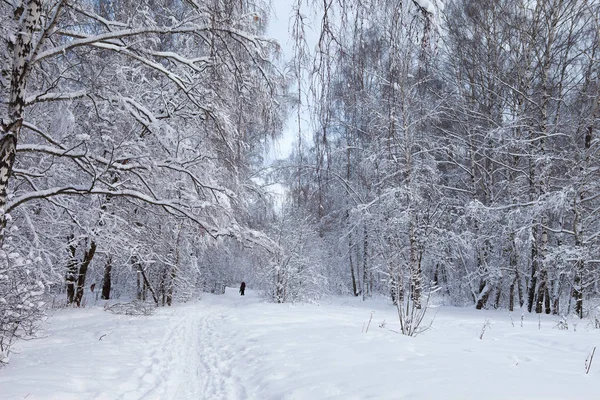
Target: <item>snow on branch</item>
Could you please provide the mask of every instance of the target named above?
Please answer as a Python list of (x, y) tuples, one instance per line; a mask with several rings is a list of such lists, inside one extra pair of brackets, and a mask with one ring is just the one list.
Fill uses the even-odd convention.
[(117, 21), (112, 20), (108, 20), (97, 14), (91, 11), (82, 9), (81, 8), (73, 7), (73, 5), (69, 4), (69, 7), (73, 9), (76, 12), (86, 16), (91, 19), (101, 23), (109, 29), (114, 27), (123, 28), (128, 28), (129, 26), (128, 24)]
[(202, 72), (211, 62), (210, 57), (198, 57), (191, 59), (185, 57), (179, 54), (174, 52), (162, 51), (149, 51), (142, 49), (140, 51), (145, 53), (145, 54), (159, 58), (164, 58), (176, 61), (182, 64), (187, 66), (193, 70), (197, 72)]
[(67, 149), (44, 145), (30, 144), (19, 144), (17, 147), (17, 152), (40, 152), (60, 157), (81, 158), (87, 158), (104, 165), (107, 165), (118, 170), (127, 171), (135, 169), (147, 169), (147, 167), (133, 163), (127, 163), (116, 161), (112, 161), (104, 157), (89, 154), (86, 152), (74, 152), (73, 149)]
[[(64, 36), (76, 37), (77, 39), (63, 45), (54, 47), (41, 52), (34, 58), (33, 63), (64, 53), (69, 50), (79, 47), (91, 45), (104, 45), (108, 49), (120, 51), (128, 48), (116, 44), (115, 40), (154, 34), (172, 35), (179, 34), (200, 34), (208, 32), (222, 32), (241, 39), (247, 42), (252, 43), (257, 50), (261, 49), (261, 43), (272, 43), (272, 40), (252, 35), (237, 29), (231, 28), (216, 27), (208, 25), (199, 25), (182, 22), (180, 25), (173, 27), (163, 27), (159, 26), (130, 29), (123, 29), (96, 35), (84, 35), (79, 32), (63, 31), (58, 32)], [(108, 45), (116, 45), (114, 48)]]
[(432, 1), (428, 0), (413, 0), (413, 3), (418, 6), (420, 10), (429, 14), (435, 14), (436, 8)]
[(127, 46), (121, 46), (113, 44), (100, 42), (91, 43), (92, 46), (109, 50), (112, 50), (125, 55), (138, 61), (162, 73), (173, 82), (182, 90), (186, 93), (189, 92), (186, 85), (192, 82), (187, 82), (181, 77), (158, 63), (141, 56), (130, 50), (129, 50)]
[[(149, 170), (149, 167), (141, 164), (123, 160), (110, 160), (104, 157), (90, 154), (86, 152), (75, 151), (76, 147), (68, 149), (45, 145), (31, 144), (19, 144), (17, 147), (17, 152), (39, 152), (59, 157), (66, 157), (78, 159), (83, 158), (87, 159), (120, 171)], [(196, 175), (193, 172), (171, 160), (163, 160), (155, 163), (155, 167), (168, 169), (188, 176), (196, 185), (212, 192), (217, 192), (222, 193), (231, 198), (235, 197), (235, 194), (223, 187), (209, 184), (204, 182)]]
[[(33, 64), (50, 57), (58, 55), (72, 49), (97, 43), (102, 43), (109, 44), (108, 41), (116, 39), (124, 39), (124, 38), (141, 36), (149, 34), (173, 34), (198, 33), (210, 30), (209, 26), (186, 25), (174, 27), (147, 27), (132, 29), (126, 29), (95, 35), (82, 35), (78, 33), (73, 33), (72, 35), (82, 36), (79, 38), (63, 45), (51, 48), (38, 54), (33, 61)], [(66, 34), (69, 32), (62, 32)]]
[(168, 199), (158, 199), (138, 191), (129, 189), (113, 190), (91, 187), (73, 185), (73, 186), (56, 187), (47, 189), (30, 192), (14, 198), (9, 201), (5, 207), (5, 212), (8, 213), (20, 205), (28, 201), (36, 199), (45, 199), (51, 197), (62, 195), (83, 195), (87, 194), (98, 195), (105, 195), (127, 197), (139, 200), (151, 205), (164, 207), (176, 212), (199, 225), (207, 234), (214, 238), (225, 235), (231, 235), (231, 232), (220, 231), (188, 210), (185, 205), (181, 204), (178, 200)]
[(30, 96), (25, 99), (25, 105), (30, 105), (35, 103), (51, 101), (67, 100), (71, 100), (83, 97), (87, 95), (87, 91), (76, 91), (78, 92), (66, 93), (51, 93), (37, 94)]

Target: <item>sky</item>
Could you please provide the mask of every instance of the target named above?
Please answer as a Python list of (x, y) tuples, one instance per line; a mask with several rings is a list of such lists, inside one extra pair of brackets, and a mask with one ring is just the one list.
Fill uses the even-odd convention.
[[(293, 46), (290, 29), (292, 23), (293, 5), (296, 0), (272, 0), (272, 12), (267, 31), (267, 36), (276, 39), (279, 43), (281, 47), (281, 53), (280, 66), (281, 68), (293, 58)], [(290, 114), (281, 137), (273, 143), (266, 159), (267, 166), (276, 160), (287, 158), (291, 153), (296, 140), (298, 123), (298, 119), (297, 112), (293, 111)], [(317, 33), (310, 29), (311, 23), (314, 17), (311, 13), (306, 12), (305, 21), (308, 21), (307, 34), (307, 40), (310, 48), (317, 44)], [(309, 112), (305, 109), (302, 114), (303, 126), (305, 136), (309, 128)], [(294, 86), (291, 90), (297, 90)]]
[[(279, 67), (283, 70), (286, 64), (290, 62), (293, 57), (293, 45), (290, 30), (292, 24), (293, 6), (296, 0), (273, 0), (271, 6), (272, 11), (267, 29), (266, 36), (275, 39), (279, 42), (281, 49), (281, 53), (279, 63)], [(265, 167), (269, 167), (278, 160), (286, 159), (290, 156), (297, 142), (298, 126), (298, 114), (294, 109), (289, 115), (287, 120), (284, 125), (283, 131), (280, 137), (269, 145), (269, 150), (266, 152), (264, 161)], [(275, 197), (275, 204), (276, 210), (281, 210), (285, 199), (286, 189), (281, 183), (270, 183), (268, 189)], [(317, 33), (309, 28), (313, 25), (311, 18), (315, 18), (307, 12), (305, 18), (308, 25), (306, 34), (309, 48), (312, 48), (317, 42)], [(310, 131), (310, 117), (309, 110), (305, 108), (301, 114), (303, 134), (306, 138)], [(258, 179), (257, 184), (264, 184), (263, 179)], [(289, 89), (292, 91), (298, 90), (295, 85)]]
[[(281, 64), (283, 65), (289, 61), (292, 57), (293, 52), (289, 30), (290, 24), (290, 18), (292, 10), (292, 5), (295, 0), (274, 0), (272, 3), (272, 11), (275, 15), (271, 15), (267, 31), (267, 36), (278, 40), (281, 47)], [(271, 148), (267, 156), (266, 164), (269, 164), (278, 159), (284, 159), (290, 155), (293, 147), (294, 136), (290, 129), (296, 123), (295, 118), (291, 117), (286, 123), (282, 137), (272, 143)]]

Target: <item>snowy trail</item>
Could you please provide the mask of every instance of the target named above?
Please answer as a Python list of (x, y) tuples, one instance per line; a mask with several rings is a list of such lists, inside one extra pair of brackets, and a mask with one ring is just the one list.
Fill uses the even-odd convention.
[[(160, 343), (145, 359), (135, 375), (139, 377), (138, 382), (131, 391), (121, 396), (120, 400), (129, 400), (150, 398), (169, 399), (247, 399), (246, 391), (240, 379), (233, 371), (236, 356), (243, 356), (243, 338), (239, 338), (239, 332), (229, 328), (231, 320), (231, 308), (211, 303), (208, 299), (206, 307), (186, 307), (177, 317), (177, 322), (171, 325)], [(236, 347), (234, 343), (242, 343), (241, 348)], [(233, 299), (229, 303), (236, 303)]]
[(165, 396), (169, 393), (179, 393), (183, 386), (190, 396), (200, 393), (200, 387), (194, 375), (198, 372), (196, 367), (199, 363), (197, 353), (189, 350), (196, 348), (193, 339), (198, 333), (197, 328), (202, 317), (196, 316), (186, 311), (183, 315), (177, 317), (177, 322), (170, 325), (160, 344), (152, 349), (151, 353), (142, 361), (142, 366), (135, 375), (139, 379), (129, 392), (122, 395), (120, 400), (131, 400), (153, 396)]
[[(196, 339), (194, 343), (190, 343), (196, 368), (192, 373), (179, 380), (179, 387), (174, 398), (241, 399), (246, 398), (246, 392), (239, 378), (233, 373), (234, 361), (236, 356), (231, 344), (239, 341), (234, 332), (227, 328), (226, 308), (214, 307), (210, 314), (202, 318), (195, 331), (197, 335), (190, 335)], [(196, 379), (198, 383), (196, 388), (187, 386), (188, 379)]]
[[(267, 304), (251, 291), (241, 298), (235, 289), (228, 289), (224, 296), (206, 295), (202, 300), (160, 309), (151, 318), (114, 315), (97, 308), (61, 310), (51, 317), (46, 338), (18, 344), (19, 351), (7, 369), (0, 370), (0, 400), (29, 399), (76, 400), (83, 399), (106, 400), (293, 400), (432, 399), (569, 399), (596, 398), (600, 390), (600, 364), (594, 365), (589, 374), (585, 374), (584, 361), (592, 347), (600, 344), (600, 331), (580, 322), (577, 331), (555, 329), (558, 317), (524, 314), (524, 324), (520, 326), (520, 313), (514, 316), (514, 325), (506, 311), (488, 311), (443, 307), (436, 317), (433, 329), (414, 339), (393, 333), (397, 328), (394, 308), (384, 299), (362, 302), (358, 299), (336, 298), (310, 305)], [(373, 318), (368, 334), (363, 330), (372, 312)], [(489, 324), (483, 339), (479, 339), (482, 325)]]

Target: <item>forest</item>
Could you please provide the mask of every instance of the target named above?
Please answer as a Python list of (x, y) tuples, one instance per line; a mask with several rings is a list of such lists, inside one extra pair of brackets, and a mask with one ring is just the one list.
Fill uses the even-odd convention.
[[(0, 0), (0, 347), (0, 364), (14, 340), (33, 334), (49, 307), (85, 307), (88, 302), (113, 299), (145, 301), (158, 307), (185, 301), (202, 292), (218, 292), (243, 281), (275, 303), (311, 302), (329, 294), (363, 298), (385, 296), (407, 314), (405, 322), (417, 317), (433, 298), (450, 305), (586, 317), (595, 310), (600, 289), (600, 193), (598, 141), (600, 126), (600, 0), (291, 0), (290, 14), (275, 23), (289, 24), (290, 39), (267, 36), (273, 13), (269, 0)], [(290, 156), (276, 161), (267, 155), (280, 139), (294, 141)], [(290, 42), (292, 57), (284, 60), (281, 48)]]

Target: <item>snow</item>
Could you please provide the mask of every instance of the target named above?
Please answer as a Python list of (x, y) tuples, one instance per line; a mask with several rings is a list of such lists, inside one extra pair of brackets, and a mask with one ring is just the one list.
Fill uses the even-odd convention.
[(419, 5), (422, 8), (426, 11), (431, 14), (434, 14), (435, 12), (435, 8), (433, 4), (428, 0), (415, 0)]
[[(600, 389), (600, 366), (593, 365), (586, 376), (584, 364), (590, 350), (600, 342), (598, 332), (582, 320), (574, 331), (572, 319), (568, 330), (556, 329), (559, 317), (524, 313), (521, 328), (521, 314), (502, 311), (484, 311), (446, 307), (430, 310), (429, 319), (435, 315), (433, 328), (413, 339), (394, 333), (398, 326), (395, 310), (384, 298), (363, 302), (354, 298), (334, 298), (319, 304), (293, 305), (265, 303), (250, 289), (243, 298), (229, 287), (225, 295), (204, 295), (203, 299), (170, 308), (160, 308), (155, 315), (147, 317), (116, 315), (104, 311), (99, 301), (95, 308), (57, 310), (50, 318), (43, 338), (18, 344), (10, 364), (0, 372), (0, 399), (245, 399), (487, 399), (568, 399), (595, 398)], [(367, 332), (363, 332), (372, 312), (374, 316)], [(487, 326), (481, 340), (483, 325)]]

